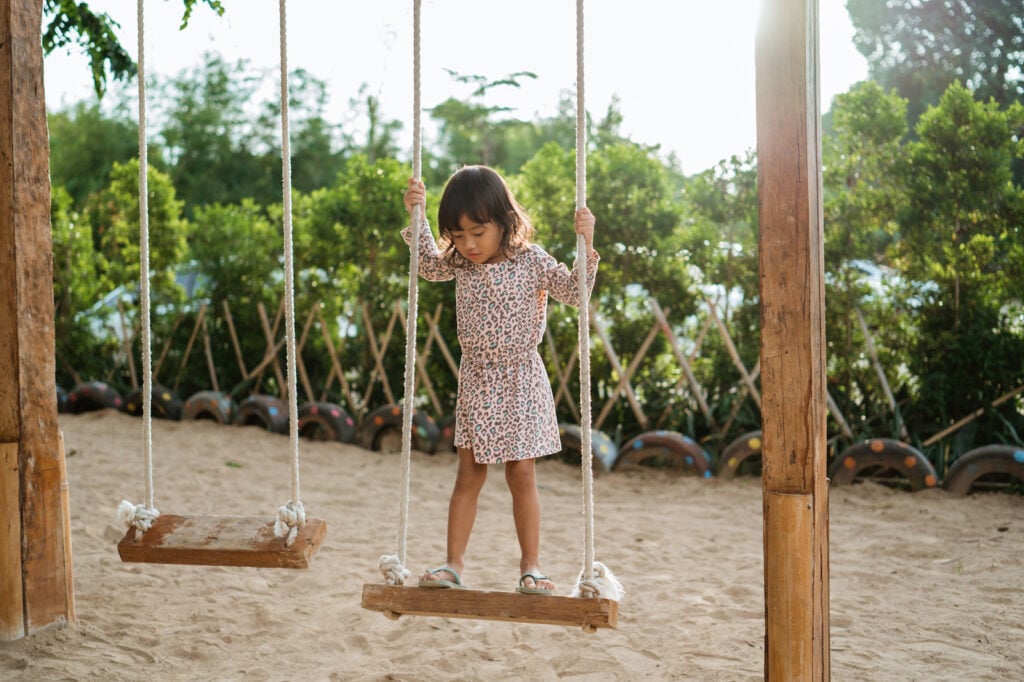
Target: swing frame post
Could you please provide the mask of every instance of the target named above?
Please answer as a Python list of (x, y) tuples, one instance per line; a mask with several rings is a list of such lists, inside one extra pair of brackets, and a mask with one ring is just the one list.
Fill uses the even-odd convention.
[(830, 680), (828, 509), (824, 303), (824, 271), (819, 73), (818, 0), (765, 0), (761, 9), (755, 53), (758, 175), (763, 445), (763, 504), (765, 612), (765, 680)]
[(75, 622), (67, 480), (63, 444), (59, 431), (55, 383), (55, 346), (50, 219), (49, 148), (43, 85), (43, 58), (41, 42), (42, 0), (0, 0), (0, 157), (8, 162), (0, 164), (0, 291), (5, 292), (0, 298), (0, 642), (20, 639), (53, 624)]

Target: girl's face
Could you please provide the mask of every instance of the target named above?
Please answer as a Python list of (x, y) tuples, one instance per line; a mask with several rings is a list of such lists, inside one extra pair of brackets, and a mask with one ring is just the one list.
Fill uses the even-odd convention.
[(507, 259), (500, 249), (501, 237), (501, 228), (493, 222), (478, 223), (463, 213), (459, 219), (459, 228), (451, 232), (452, 243), (457, 251), (466, 258), (477, 264), (488, 264), (501, 262)]

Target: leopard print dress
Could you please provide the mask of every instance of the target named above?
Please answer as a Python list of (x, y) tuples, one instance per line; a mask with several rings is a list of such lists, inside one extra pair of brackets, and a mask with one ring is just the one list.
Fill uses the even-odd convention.
[[(496, 264), (477, 264), (455, 253), (449, 258), (441, 254), (428, 224), (419, 229), (419, 275), (429, 281), (455, 280), (457, 334), (462, 352), (455, 418), (454, 446), (472, 450), (476, 462), (489, 464), (540, 457), (560, 452), (561, 445), (550, 379), (537, 349), (543, 339), (548, 294), (558, 301), (578, 308), (579, 302), (577, 273), (559, 262), (538, 245), (531, 245), (512, 258)], [(592, 291), (600, 256), (587, 258), (587, 286)], [(411, 228), (402, 231), (407, 243), (411, 241)]]

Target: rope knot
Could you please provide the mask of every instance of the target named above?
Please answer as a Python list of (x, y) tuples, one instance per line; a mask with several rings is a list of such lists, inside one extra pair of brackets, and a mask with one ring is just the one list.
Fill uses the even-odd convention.
[(276, 537), (286, 537), (285, 542), (285, 546), (290, 546), (294, 541), (299, 529), (305, 524), (306, 518), (304, 508), (302, 502), (289, 501), (287, 504), (278, 508), (278, 515), (275, 524), (274, 532)]
[(397, 555), (382, 555), (379, 559), (378, 565), (379, 569), (384, 576), (387, 584), (392, 585), (403, 585), (405, 580), (411, 576), (411, 571), (405, 568)]
[(117, 509), (117, 515), (119, 522), (128, 529), (135, 527), (135, 540), (138, 541), (146, 531), (150, 529), (155, 520), (159, 517), (160, 513), (156, 508), (149, 508), (142, 504), (136, 505), (126, 500), (122, 500)]
[(592, 598), (604, 598), (619, 602), (625, 591), (621, 583), (607, 566), (596, 560), (590, 570), (590, 577), (586, 576), (587, 570), (582, 571), (579, 580), (571, 595), (575, 597)]

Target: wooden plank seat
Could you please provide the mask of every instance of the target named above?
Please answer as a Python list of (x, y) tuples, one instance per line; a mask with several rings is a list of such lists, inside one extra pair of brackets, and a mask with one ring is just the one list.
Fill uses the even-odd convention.
[(599, 628), (617, 628), (617, 602), (609, 599), (527, 594), (505, 591), (487, 591), (464, 589), (429, 589), (412, 586), (401, 586), (381, 584), (364, 584), (361, 604), (363, 608), (381, 612), (393, 619), (406, 615), (493, 620), (581, 627), (590, 633)]
[(275, 518), (242, 516), (187, 516), (161, 514), (141, 539), (135, 540), (136, 529), (131, 527), (118, 544), (118, 551), (122, 561), (151, 563), (272, 568), (308, 568), (312, 556), (322, 543), (326, 533), (326, 523), (319, 519), (308, 519), (298, 532), (291, 546), (285, 546), (285, 539), (274, 535)]

